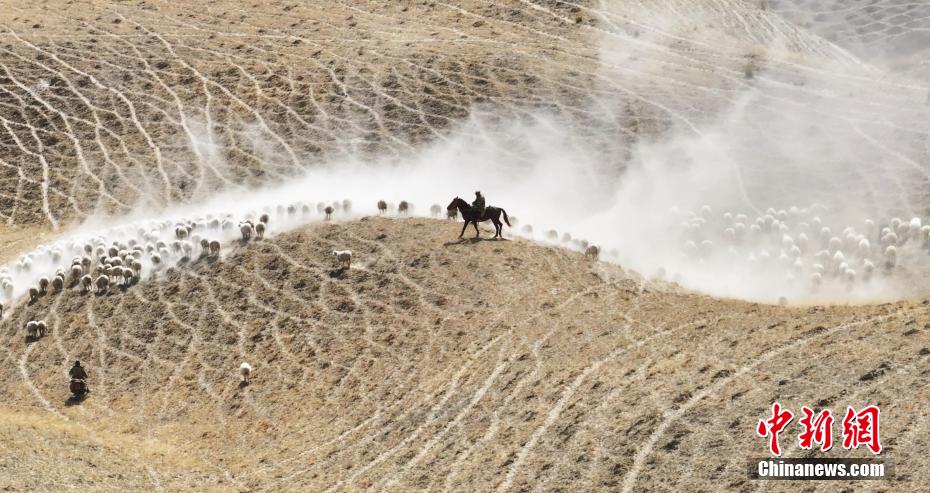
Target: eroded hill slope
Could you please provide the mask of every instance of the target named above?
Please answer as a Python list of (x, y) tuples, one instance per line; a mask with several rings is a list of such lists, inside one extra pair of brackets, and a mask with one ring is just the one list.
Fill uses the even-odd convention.
[[(160, 279), (99, 297), (70, 291), (14, 310), (2, 323), (4, 372), (0, 373), (0, 392), (6, 411), (40, 423), (30, 430), (4, 418), (4, 434), (25, 436), (26, 440), (4, 440), (6, 487), (53, 491), (86, 479), (82, 453), (90, 443), (106, 444), (94, 466), (110, 478), (94, 488), (134, 490), (197, 484), (197, 489), (269, 491), (386, 491), (651, 490), (751, 491), (758, 486), (746, 478), (745, 457), (765, 456), (766, 442), (754, 435), (755, 424), (775, 398), (787, 407), (827, 406), (836, 411), (866, 402), (881, 405), (887, 459), (893, 459), (903, 480), (894, 489), (921, 491), (930, 480), (920, 461), (925, 439), (930, 314), (922, 303), (866, 307), (786, 308), (715, 299), (683, 292), (673, 285), (645, 281), (610, 264), (587, 261), (580, 254), (523, 241), (454, 241), (459, 226), (435, 220), (366, 218), (359, 221), (316, 225), (237, 248), (219, 262), (201, 262)], [(89, 365), (94, 393), (81, 405), (65, 406), (67, 365), (77, 357)], [(52, 332), (40, 341), (26, 343), (21, 325), (32, 317), (47, 319)], [(353, 268), (336, 270), (330, 250), (353, 249)], [(41, 483), (32, 473), (48, 457), (55, 457), (55, 478)], [(256, 367), (252, 385), (240, 388), (237, 368), (243, 359)], [(38, 439), (48, 442), (56, 455), (27, 453)], [(788, 439), (788, 456), (800, 455)]]

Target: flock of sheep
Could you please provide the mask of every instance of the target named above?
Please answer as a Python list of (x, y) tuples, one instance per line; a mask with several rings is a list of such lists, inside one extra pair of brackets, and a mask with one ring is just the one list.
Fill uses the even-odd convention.
[(806, 208), (768, 209), (762, 214), (752, 217), (746, 214), (729, 212), (716, 213), (707, 204), (696, 211), (671, 210), (672, 214), (680, 219), (681, 253), (687, 261), (700, 263), (718, 260), (781, 272), (788, 285), (804, 284), (815, 293), (828, 283), (849, 289), (874, 280), (879, 276), (890, 278), (905, 269), (907, 263), (925, 262), (930, 249), (930, 226), (918, 217), (907, 219), (895, 217), (877, 221), (865, 218), (860, 225), (848, 225), (841, 229), (833, 229), (820, 217), (828, 211), (824, 206), (816, 204)]
[[(247, 212), (238, 220), (230, 213), (205, 214), (177, 220), (146, 220), (111, 228), (95, 235), (76, 236), (47, 245), (22, 256), (10, 266), (0, 268), (0, 301), (9, 302), (24, 294), (28, 294), (28, 303), (32, 304), (43, 296), (59, 294), (68, 289), (84, 293), (107, 294), (117, 287), (128, 289), (146, 277), (153, 277), (199, 259), (219, 259), (223, 243), (238, 239), (241, 245), (265, 238), (270, 224), (280, 222), (284, 228), (306, 223), (314, 209), (309, 203), (300, 202), (263, 208), (260, 212)], [(329, 221), (338, 210), (348, 214), (353, 210), (351, 200), (316, 204), (316, 212)], [(566, 233), (561, 237), (563, 243), (585, 252), (586, 257), (598, 259), (601, 249), (583, 240), (575, 239)], [(48, 333), (48, 326), (44, 320), (30, 320), (25, 325), (27, 338), (38, 340)], [(351, 268), (352, 250), (333, 250), (333, 257), (341, 268)], [(243, 384), (249, 384), (253, 369), (249, 363), (243, 362), (238, 369)], [(395, 206), (398, 215), (407, 215), (413, 211), (413, 203), (401, 201)], [(395, 208), (394, 204), (379, 199), (376, 205), (380, 215)], [(429, 210), (433, 216), (439, 216), (444, 208), (435, 203)], [(446, 211), (447, 219), (457, 219), (457, 210)], [(550, 229), (547, 239), (559, 239), (558, 235)], [(532, 237), (532, 229), (528, 224), (523, 231)], [(17, 283), (27, 285), (17, 291)], [(516, 226), (516, 218), (511, 217), (511, 223)], [(4, 307), (0, 302), (0, 317)]]

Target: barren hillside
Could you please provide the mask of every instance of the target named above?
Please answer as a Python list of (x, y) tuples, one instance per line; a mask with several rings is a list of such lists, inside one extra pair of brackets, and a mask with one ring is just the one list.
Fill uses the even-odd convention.
[[(930, 359), (930, 210), (927, 8), (899, 0), (518, 0), (130, 1), (5, 0), (0, 13), (0, 490), (22, 491), (798, 491), (929, 491), (930, 470), (922, 464), (927, 437)], [(768, 455), (755, 427), (775, 400), (790, 409), (880, 405), (884, 457), (896, 467), (891, 481), (805, 483), (749, 480), (746, 459)], [(454, 195), (469, 198), (480, 189), (515, 222), (504, 241), (456, 241), (462, 223), (435, 219)], [(67, 400), (67, 367), (77, 358), (87, 364), (93, 393), (78, 405)], [(872, 457), (863, 449), (811, 453), (785, 432), (786, 457)], [(46, 337), (27, 339), (25, 323), (46, 320)], [(352, 268), (338, 269), (332, 252), (352, 249)], [(60, 267), (64, 288), (37, 291)], [(81, 292), (84, 279), (107, 284), (100, 295)], [(242, 361), (255, 367), (251, 385), (239, 383)], [(785, 307), (700, 294), (774, 301), (785, 295)], [(588, 242), (601, 246), (600, 261), (584, 257)], [(257, 238), (261, 214), (271, 217), (266, 238)], [(410, 215), (398, 216), (400, 199), (414, 203)]]
[[(929, 315), (924, 304), (791, 309), (715, 299), (683, 292), (672, 285), (645, 281), (612, 265), (586, 260), (580, 254), (521, 241), (453, 241), (459, 227), (437, 220), (364, 218), (360, 221), (314, 226), (239, 248), (218, 262), (201, 261), (193, 268), (100, 297), (70, 291), (23, 308), (2, 323), (5, 371), (0, 386), (11, 419), (4, 418), (5, 450), (1, 485), (22, 490), (55, 490), (89, 480), (96, 489), (179, 489), (185, 483), (224, 491), (491, 490), (756, 490), (746, 476), (744, 458), (764, 454), (764, 440), (754, 436), (755, 424), (775, 398), (785, 406), (818, 405), (839, 409), (866, 401), (881, 405), (887, 458), (898, 464), (897, 483), (875, 483), (876, 490), (925, 491), (930, 479), (920, 461), (926, 438), (926, 378)], [(67, 364), (77, 357), (89, 366), (94, 394), (81, 405), (65, 406)], [(32, 316), (48, 320), (52, 334), (29, 344), (18, 327)], [(330, 254), (333, 248), (352, 248), (356, 262), (347, 272), (336, 268)], [(240, 388), (237, 367), (243, 359), (256, 367), (253, 384)], [(764, 489), (794, 491), (793, 486), (767, 482)], [(31, 475), (50, 461), (54, 474)], [(807, 486), (833, 492), (837, 483)], [(48, 444), (33, 453), (27, 443)]]

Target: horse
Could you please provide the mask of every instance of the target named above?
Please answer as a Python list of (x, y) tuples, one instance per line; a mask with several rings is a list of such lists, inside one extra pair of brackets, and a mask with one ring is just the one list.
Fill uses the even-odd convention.
[(511, 225), (505, 209), (491, 206), (486, 207), (482, 216), (478, 218), (475, 213), (467, 202), (459, 197), (455, 197), (447, 207), (447, 211), (458, 210), (465, 221), (463, 228), (459, 236), (461, 238), (469, 223), (473, 224), (476, 231), (476, 238), (480, 237), (480, 233), (477, 224), (484, 221), (491, 220), (494, 224), (496, 232), (494, 238), (498, 238), (502, 237), (502, 224), (500, 220), (501, 213), (504, 219), (509, 228)]

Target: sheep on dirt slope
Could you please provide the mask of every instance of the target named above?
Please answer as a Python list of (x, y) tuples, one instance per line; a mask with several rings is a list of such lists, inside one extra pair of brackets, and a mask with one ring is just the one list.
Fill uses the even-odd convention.
[(26, 336), (30, 338), (37, 339), (39, 338), (39, 326), (37, 321), (31, 320), (33, 321), (29, 321), (25, 324)]
[(239, 227), (242, 237), (242, 241), (250, 241), (254, 228), (250, 222), (244, 222), (240, 223)]
[(44, 294), (47, 292), (50, 282), (50, 280), (46, 277), (41, 277), (38, 282), (38, 286), (40, 294)]
[(377, 206), (379, 213), (380, 214), (384, 214), (387, 210), (387, 204), (384, 200), (380, 200), (377, 202)]
[(350, 268), (351, 264), (352, 256), (352, 250), (334, 250), (333, 253), (334, 256), (343, 268)]
[(96, 292), (99, 294), (105, 293), (108, 291), (110, 282), (109, 278), (105, 275), (101, 275), (95, 280)]
[(80, 282), (82, 292), (85, 293), (90, 292), (93, 280), (91, 275), (88, 274), (81, 277)]
[(242, 362), (240, 366), (240, 374), (243, 384), (249, 384), (251, 379), (252, 367), (248, 362)]
[(600, 250), (598, 246), (594, 245), (591, 245), (586, 248), (585, 253), (584, 252), (586, 258), (590, 258), (596, 260), (599, 258)]
[(326, 221), (332, 218), (332, 215), (335, 209), (331, 206), (326, 206), (324, 209), (325, 217)]

